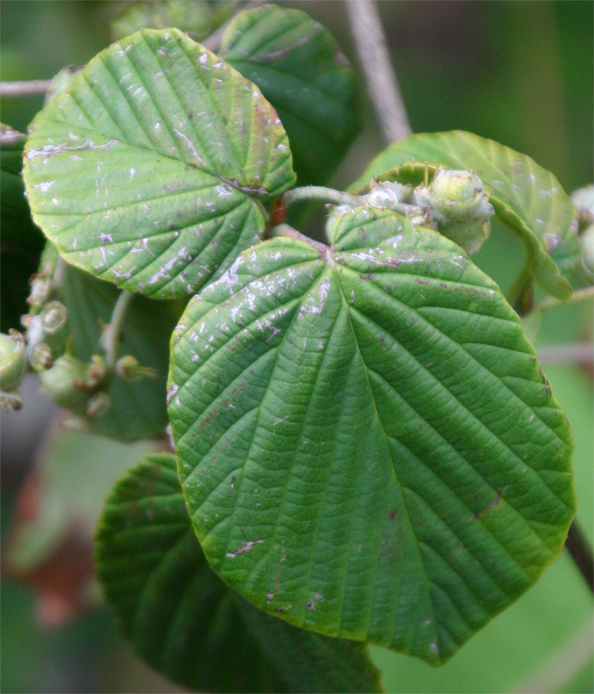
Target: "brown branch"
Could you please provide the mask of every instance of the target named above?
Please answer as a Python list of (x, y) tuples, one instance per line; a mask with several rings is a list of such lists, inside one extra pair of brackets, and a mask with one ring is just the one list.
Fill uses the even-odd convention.
[(42, 95), (46, 93), (50, 86), (53, 80), (48, 80), (16, 81), (4, 82), (0, 82), (0, 97), (16, 97)]
[(360, 62), (365, 76), (367, 86), (387, 144), (397, 141), (411, 134), (411, 130), (387, 46), (385, 35), (379, 14), (373, 0), (346, 0), (345, 4), (352, 34), (356, 44)]

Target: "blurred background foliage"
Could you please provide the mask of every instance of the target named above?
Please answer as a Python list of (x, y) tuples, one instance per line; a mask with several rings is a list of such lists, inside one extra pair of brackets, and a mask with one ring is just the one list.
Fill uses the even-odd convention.
[[(532, 1), (425, 1), (387, 0), (378, 3), (413, 132), (464, 129), (499, 141), (529, 155), (555, 173), (568, 193), (593, 181), (593, 6), (589, 0)], [(592, 692), (592, 599), (586, 585), (565, 553), (534, 589), (472, 639), (451, 662), (439, 669), (380, 648), (372, 649), (388, 692)], [(2, 626), (2, 667), (0, 689), (4, 692), (161, 692), (178, 690), (146, 670), (118, 638), (112, 617), (103, 610), (48, 630), (39, 626), (39, 605), (30, 589), (4, 582), (1, 594)], [(68, 64), (82, 65), (111, 42), (110, 24), (128, 4), (124, 2), (23, 0), (0, 3), (1, 36), (0, 73), (1, 80), (48, 79)], [(574, 462), (579, 501), (578, 516), (588, 536), (593, 539), (593, 403), (592, 370), (575, 364), (544, 364), (544, 369), (573, 427), (576, 443)], [(2, 532), (6, 529), (18, 494), (38, 452), (42, 431), (52, 413), (36, 404), (36, 384), (30, 381), (24, 394), (27, 412), (2, 414)], [(524, 251), (519, 241), (508, 230), (497, 226), (475, 261), (506, 290), (523, 265)], [(544, 313), (537, 348), (592, 338), (592, 305), (567, 307)], [(335, 176), (334, 187), (347, 187), (384, 146), (373, 112), (365, 98), (365, 127)], [(345, 13), (337, 0), (279, 3), (303, 10), (327, 26), (353, 64), (356, 60)], [(42, 97), (0, 100), (0, 120), (23, 132), (43, 103)]]

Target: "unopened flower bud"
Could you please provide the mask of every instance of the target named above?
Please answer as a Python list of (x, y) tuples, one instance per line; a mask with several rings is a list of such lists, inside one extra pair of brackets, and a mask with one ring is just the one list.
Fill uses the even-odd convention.
[(117, 374), (124, 379), (130, 381), (135, 381), (144, 378), (157, 378), (157, 373), (153, 368), (141, 366), (137, 359), (131, 355), (125, 355), (116, 362), (115, 369)]
[(581, 230), (588, 226), (594, 224), (594, 184), (577, 190), (572, 193), (571, 197), (578, 210), (579, 218), (578, 220)]
[(51, 368), (40, 373), (42, 388), (52, 399), (56, 404), (69, 409), (81, 416), (86, 414), (88, 400), (90, 396), (87, 390), (80, 388), (77, 384), (85, 375), (88, 368), (86, 364), (66, 353), (57, 359)]
[(47, 334), (52, 334), (57, 332), (65, 326), (68, 319), (68, 312), (64, 304), (58, 301), (52, 301), (46, 304), (40, 314), (41, 323), (44, 330)]
[(375, 185), (367, 195), (363, 196), (366, 200), (366, 204), (372, 207), (383, 209), (394, 209), (404, 202), (411, 194), (413, 189), (411, 185), (404, 185), (394, 182), (383, 182)]
[(83, 375), (77, 380), (76, 384), (79, 388), (90, 391), (96, 390), (99, 385), (104, 381), (106, 374), (106, 368), (104, 360), (100, 355), (92, 355), (90, 364), (87, 367)]
[(485, 194), (481, 179), (470, 171), (438, 169), (433, 181), (429, 187), (420, 186), (415, 191), (415, 198), (419, 204), (431, 207), (431, 218), (436, 222), (438, 231), (462, 247), (469, 253), (477, 252), (484, 241), (488, 237), (490, 229), (489, 218), (493, 215), (494, 211)]
[(581, 264), (586, 274), (591, 280), (594, 279), (594, 224), (586, 228), (579, 238), (581, 247)]
[(111, 405), (111, 397), (105, 392), (98, 392), (89, 399), (87, 407), (87, 416), (94, 418), (98, 418), (104, 415), (109, 409)]
[(9, 336), (0, 332), (0, 390), (5, 391), (11, 391), (18, 387), (24, 375), (26, 365), (25, 354), (25, 341), (23, 335), (19, 332), (15, 330), (10, 330)]
[(54, 356), (50, 346), (46, 343), (42, 343), (35, 346), (32, 350), (29, 359), (31, 366), (37, 373), (48, 369), (52, 367), (54, 362)]
[(31, 306), (40, 307), (44, 305), (52, 296), (54, 289), (53, 285), (49, 277), (42, 273), (32, 275), (30, 282), (31, 291), (27, 301)]

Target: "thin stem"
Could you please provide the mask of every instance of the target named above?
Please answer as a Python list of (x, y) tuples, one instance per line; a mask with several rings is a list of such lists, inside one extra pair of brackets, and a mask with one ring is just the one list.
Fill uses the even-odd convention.
[(506, 296), (508, 303), (512, 304), (516, 298), (528, 283), (532, 281), (532, 277), (529, 266), (527, 262), (507, 293)]
[(410, 135), (411, 130), (393, 67), (392, 68), (385, 35), (379, 14), (373, 0), (346, 0), (345, 4), (352, 34), (356, 44), (360, 62), (365, 76), (367, 86), (387, 145)]
[(584, 301), (594, 298), (594, 286), (575, 291), (565, 300), (560, 300), (553, 297), (546, 297), (535, 304), (534, 308), (543, 311), (553, 309), (557, 307)]
[(360, 198), (334, 189), (320, 186), (306, 186), (293, 189), (285, 193), (285, 204), (288, 205), (300, 200), (317, 200), (326, 201), (337, 205), (341, 205), (345, 204), (355, 206), (362, 204)]
[(0, 97), (16, 97), (42, 95), (46, 93), (53, 81), (51, 80), (14, 81), (6, 82), (0, 82)]
[(109, 372), (114, 370), (119, 348), (120, 337), (120, 333), (127, 309), (135, 294), (124, 289), (117, 300), (113, 310), (111, 320), (107, 329), (108, 331), (105, 339), (106, 367)]
[(568, 534), (565, 546), (589, 587), (594, 594), (594, 556), (591, 544), (575, 519), (574, 520)]
[(272, 236), (279, 237), (290, 237), (306, 243), (316, 249), (322, 254), (326, 256), (329, 250), (329, 247), (322, 243), (316, 241), (304, 235), (286, 223), (282, 223), (275, 226), (271, 229)]

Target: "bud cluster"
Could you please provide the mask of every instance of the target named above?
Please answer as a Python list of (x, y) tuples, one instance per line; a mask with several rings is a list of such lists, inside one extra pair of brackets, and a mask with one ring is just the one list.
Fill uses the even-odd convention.
[(487, 198), (481, 179), (472, 171), (439, 169), (428, 187), (422, 184), (416, 188), (393, 182), (383, 182), (375, 185), (367, 195), (361, 196), (363, 203), (372, 207), (394, 210), (405, 216), (414, 224), (433, 228), (463, 247), (469, 254), (476, 253), (489, 235), (490, 227), (489, 219), (495, 213)]

